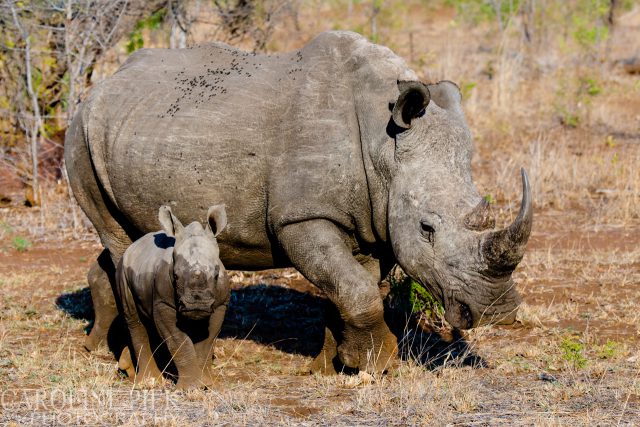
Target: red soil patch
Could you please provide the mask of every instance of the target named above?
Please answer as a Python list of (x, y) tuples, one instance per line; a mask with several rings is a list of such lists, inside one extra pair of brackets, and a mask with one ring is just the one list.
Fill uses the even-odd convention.
[(0, 266), (0, 274), (21, 271), (26, 272), (39, 270), (53, 267), (68, 270), (74, 270), (84, 268), (88, 271), (89, 267), (97, 257), (101, 250), (96, 244), (70, 241), (57, 246), (51, 245), (36, 245), (24, 251), (11, 250), (3, 254)]

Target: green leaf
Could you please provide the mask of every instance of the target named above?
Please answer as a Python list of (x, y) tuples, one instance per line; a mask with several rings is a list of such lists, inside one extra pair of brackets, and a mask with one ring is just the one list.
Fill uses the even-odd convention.
[(20, 252), (24, 252), (28, 250), (28, 248), (32, 245), (30, 241), (27, 239), (23, 237), (19, 236), (15, 236), (13, 239), (13, 246), (16, 250)]

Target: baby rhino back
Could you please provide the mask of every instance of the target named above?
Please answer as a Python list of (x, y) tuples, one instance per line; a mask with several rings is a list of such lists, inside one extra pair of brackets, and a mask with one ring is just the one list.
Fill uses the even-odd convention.
[(147, 234), (133, 243), (126, 251), (121, 260), (123, 273), (134, 295), (136, 295), (140, 305), (139, 308), (147, 317), (151, 317), (153, 298), (153, 289), (159, 280), (164, 280), (168, 282), (171, 280), (171, 272), (172, 256), (176, 238), (168, 235), (163, 231), (159, 231)]

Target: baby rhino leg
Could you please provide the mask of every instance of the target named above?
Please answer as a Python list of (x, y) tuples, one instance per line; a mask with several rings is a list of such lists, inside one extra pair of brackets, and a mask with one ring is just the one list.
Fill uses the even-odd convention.
[(126, 372), (128, 378), (134, 379), (136, 374), (135, 370), (135, 366), (128, 346), (123, 349), (123, 350), (118, 361), (118, 369), (121, 371)]
[[(124, 318), (130, 334), (130, 346), (129, 351), (123, 350), (119, 362), (120, 369), (126, 370), (130, 378), (134, 379), (134, 383), (141, 383), (150, 378), (158, 380), (162, 379), (162, 374), (158, 368), (153, 355), (153, 349), (151, 349), (149, 337), (146, 329), (139, 316), (136, 304), (128, 284), (124, 270), (120, 264), (118, 271), (117, 285), (118, 293)], [(135, 366), (131, 358), (131, 352), (135, 357)]]
[(222, 305), (216, 308), (210, 318), (209, 325), (209, 335), (205, 340), (195, 343), (194, 346), (198, 363), (201, 368), (202, 376), (201, 381), (203, 385), (208, 386), (212, 384), (214, 377), (211, 360), (214, 354), (214, 342), (220, 331), (224, 318), (227, 305)]
[(165, 342), (178, 372), (178, 380), (176, 385), (177, 389), (182, 390), (197, 388), (202, 386), (201, 381), (202, 370), (199, 364), (194, 345), (190, 337), (177, 327), (177, 317), (175, 308), (171, 307), (166, 304), (158, 301), (154, 306), (154, 322), (161, 339)]

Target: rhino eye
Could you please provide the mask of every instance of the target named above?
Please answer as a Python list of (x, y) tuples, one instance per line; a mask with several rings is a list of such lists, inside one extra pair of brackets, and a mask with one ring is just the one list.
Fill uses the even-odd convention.
[(430, 224), (423, 220), (423, 221), (420, 222), (420, 230), (422, 235), (428, 242), (433, 243), (433, 241), (435, 230)]

